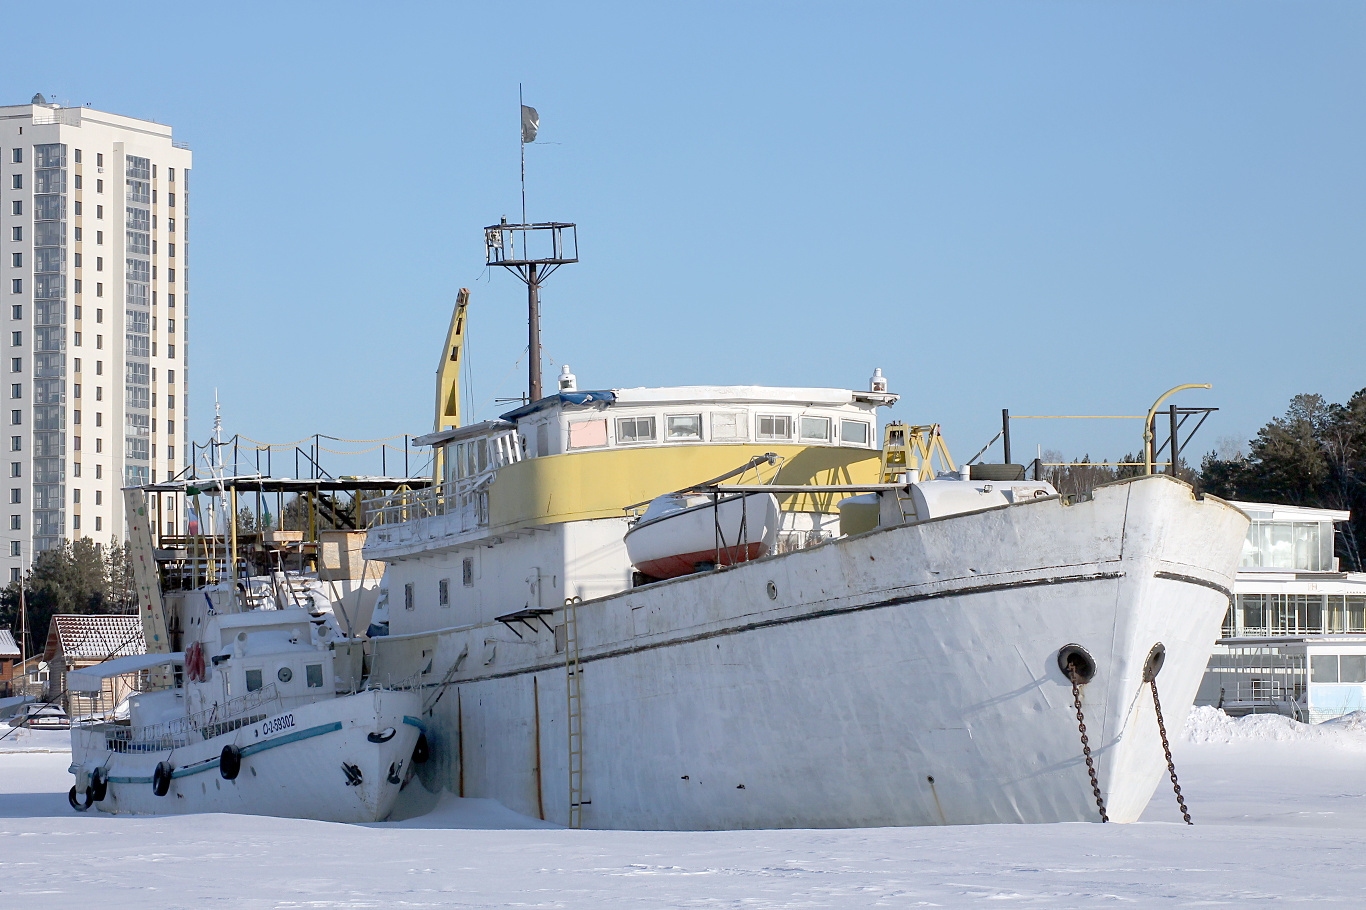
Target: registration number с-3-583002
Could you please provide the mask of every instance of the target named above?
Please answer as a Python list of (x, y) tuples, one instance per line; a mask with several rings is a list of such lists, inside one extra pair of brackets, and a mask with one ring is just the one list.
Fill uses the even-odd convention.
[(294, 719), (292, 714), (287, 714), (267, 721), (262, 724), (261, 734), (267, 736), (284, 730), (293, 727), (295, 724)]

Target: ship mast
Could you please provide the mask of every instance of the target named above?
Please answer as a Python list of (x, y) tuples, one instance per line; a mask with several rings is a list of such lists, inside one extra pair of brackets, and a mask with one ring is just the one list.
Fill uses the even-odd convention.
[[(487, 266), (501, 266), (514, 273), (526, 284), (528, 293), (528, 402), (538, 401), (542, 396), (539, 294), (541, 283), (561, 265), (577, 261), (576, 224), (555, 222), (529, 223), (526, 213), (525, 170), (525, 144), (535, 141), (539, 128), (539, 116), (536, 110), (521, 103), (521, 88), (519, 84), (522, 197), (522, 224), (509, 224), (505, 215), (498, 225), (485, 226), (486, 262)], [(518, 239), (522, 250), (518, 254)]]

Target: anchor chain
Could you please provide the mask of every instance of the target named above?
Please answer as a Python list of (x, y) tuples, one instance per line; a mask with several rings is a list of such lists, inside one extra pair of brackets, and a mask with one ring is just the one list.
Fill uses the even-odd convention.
[(1081, 701), (1080, 687), (1081, 681), (1075, 670), (1070, 670), (1069, 675), (1072, 686), (1074, 704), (1084, 759), (1086, 764), (1095, 800), (1102, 823), (1108, 822), (1108, 817), (1100, 788), (1093, 758), (1089, 744)]
[(1184, 820), (1187, 825), (1193, 825), (1178, 781), (1163, 717), (1154, 673), (1148, 680), (1153, 698), (1160, 735), (1170, 777), (1176, 798)]

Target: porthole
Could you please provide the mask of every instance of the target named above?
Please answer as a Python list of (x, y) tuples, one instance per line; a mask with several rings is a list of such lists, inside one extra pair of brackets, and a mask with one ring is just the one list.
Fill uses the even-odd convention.
[(281, 667), (277, 673), (278, 680), (282, 683), (287, 683), (291, 681), (292, 677), (292, 670), (288, 667)]
[(772, 581), (767, 582), (767, 591), (768, 597), (772, 600), (776, 600), (778, 595), (776, 584)]

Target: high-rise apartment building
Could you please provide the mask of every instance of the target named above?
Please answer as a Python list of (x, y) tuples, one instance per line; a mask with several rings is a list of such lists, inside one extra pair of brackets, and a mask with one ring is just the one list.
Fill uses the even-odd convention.
[[(3, 325), (2, 395), (6, 403), (0, 415), (8, 431), (0, 437), (4, 535), (0, 559), (0, 584), (19, 577), (37, 554), (67, 538), (91, 537), (102, 543), (125, 534), (121, 486), (170, 478), (185, 461), (188, 199), (191, 151), (173, 140), (170, 126), (79, 107), (61, 107), (38, 95), (28, 104), (0, 107), (0, 321)], [(162, 520), (177, 527), (184, 517), (164, 514)]]

